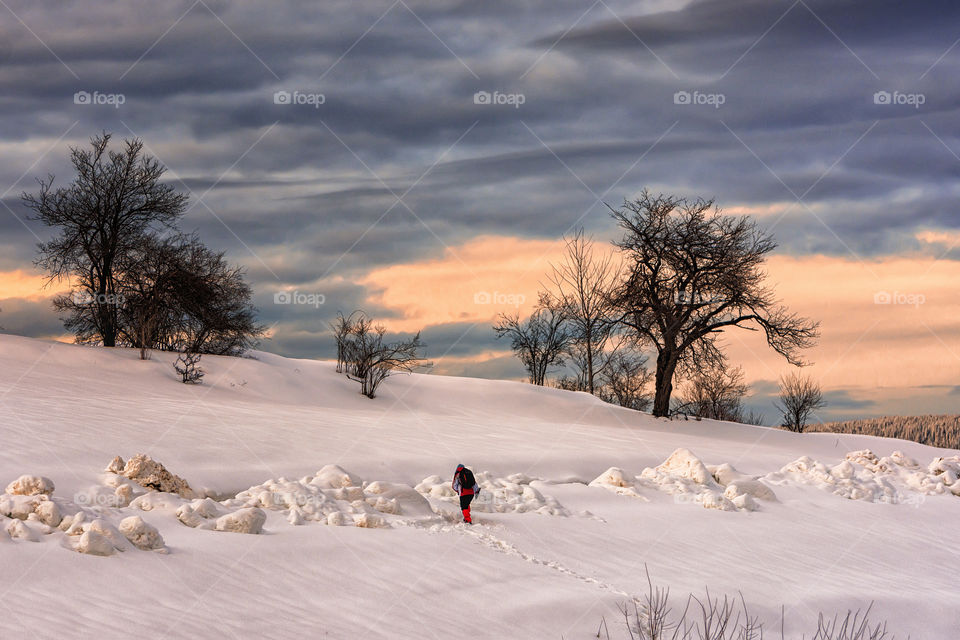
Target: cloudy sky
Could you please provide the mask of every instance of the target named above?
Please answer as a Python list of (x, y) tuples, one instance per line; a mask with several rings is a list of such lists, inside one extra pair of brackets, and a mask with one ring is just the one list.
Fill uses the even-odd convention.
[[(272, 330), (262, 349), (307, 359), (332, 355), (326, 324), (338, 310), (367, 309), (395, 331), (422, 330), (438, 373), (515, 378), (523, 372), (490, 329), (497, 312), (529, 307), (565, 232), (582, 225), (604, 248), (617, 233), (603, 203), (619, 204), (642, 189), (715, 199), (726, 213), (753, 215), (780, 243), (767, 270), (785, 304), (822, 322), (822, 343), (808, 355), (831, 400), (822, 418), (957, 411), (960, 406), (960, 119), (960, 4), (950, 0), (904, 3), (897, 0), (576, 0), (376, 0), (229, 3), (210, 0), (63, 3), (46, 0), (2, 0), (0, 9), (0, 324), (10, 333), (52, 338), (64, 333), (33, 263), (36, 242), (52, 233), (28, 219), (19, 195), (51, 172), (62, 185), (71, 178), (67, 151), (103, 129), (121, 137), (138, 136), (169, 169), (169, 181), (192, 197), (183, 225), (248, 269), (262, 319)], [(755, 390), (750, 404), (768, 413), (776, 378), (790, 368), (752, 332), (735, 332), (724, 338), (734, 362), (743, 366)], [(323, 295), (325, 304), (274, 304), (276, 292)], [(874, 303), (886, 292), (892, 304)]]

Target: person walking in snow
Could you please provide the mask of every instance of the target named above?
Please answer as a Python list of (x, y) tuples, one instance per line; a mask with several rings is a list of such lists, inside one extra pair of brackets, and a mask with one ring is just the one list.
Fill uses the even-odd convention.
[(470, 509), (470, 505), (473, 499), (480, 491), (480, 487), (477, 483), (471, 470), (467, 468), (462, 464), (458, 464), (453, 478), (452, 487), (459, 497), (460, 501), (460, 506), (465, 523), (472, 524)]

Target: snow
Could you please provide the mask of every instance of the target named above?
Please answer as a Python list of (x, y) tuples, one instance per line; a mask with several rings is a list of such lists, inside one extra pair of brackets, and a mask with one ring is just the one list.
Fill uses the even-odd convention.
[(29, 496), (41, 494), (48, 495), (54, 491), (55, 487), (53, 481), (48, 478), (40, 476), (23, 475), (6, 486), (5, 493), (13, 495), (22, 495)]
[(121, 520), (118, 529), (136, 548), (143, 550), (160, 550), (164, 549), (164, 542), (162, 536), (157, 528), (144, 521), (141, 516), (130, 516)]
[(262, 532), (263, 525), (266, 521), (266, 514), (259, 508), (252, 507), (241, 509), (224, 515), (216, 519), (215, 530), (222, 531), (250, 534), (258, 534)]
[(915, 460), (896, 450), (890, 456), (879, 457), (870, 450), (859, 450), (847, 453), (844, 460), (832, 466), (804, 456), (784, 466), (780, 471), (768, 474), (764, 479), (773, 484), (796, 483), (810, 485), (848, 499), (876, 502), (913, 504), (924, 501), (927, 496), (948, 494), (960, 495), (960, 487), (957, 483), (957, 469), (960, 465), (960, 457), (937, 457), (924, 468)]
[[(812, 636), (817, 615), (869, 606), (900, 637), (947, 639), (960, 624), (955, 592), (960, 550), (960, 453), (892, 439), (834, 434), (804, 434), (712, 421), (668, 421), (606, 405), (590, 396), (510, 382), (418, 375), (389, 378), (375, 401), (366, 398), (328, 362), (287, 359), (260, 352), (253, 358), (204, 358), (208, 373), (199, 387), (177, 382), (167, 353), (142, 362), (133, 350), (88, 348), (0, 335), (0, 486), (18, 485), (0, 495), (1, 637), (183, 637), (203, 631), (224, 637), (441, 638), (466, 624), (471, 638), (594, 638), (601, 616), (614, 628), (619, 605), (646, 590), (645, 570), (680, 599), (690, 592), (743, 593), (753, 612), (778, 625), (781, 604), (787, 607), (787, 637)], [(481, 486), (472, 528), (459, 523), (459, 507), (448, 485), (457, 462), (471, 466)], [(154, 473), (127, 475), (128, 462), (110, 457), (140, 453)]]

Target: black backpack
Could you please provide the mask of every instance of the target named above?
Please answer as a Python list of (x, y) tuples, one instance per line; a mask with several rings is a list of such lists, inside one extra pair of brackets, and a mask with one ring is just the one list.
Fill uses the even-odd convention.
[(467, 489), (471, 489), (475, 484), (475, 479), (473, 474), (471, 470), (465, 467), (460, 471), (460, 483), (462, 488)]

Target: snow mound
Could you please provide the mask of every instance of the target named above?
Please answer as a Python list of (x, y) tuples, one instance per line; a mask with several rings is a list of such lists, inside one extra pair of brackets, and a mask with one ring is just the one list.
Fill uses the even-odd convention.
[(759, 480), (740, 473), (729, 464), (708, 467), (688, 449), (678, 448), (661, 464), (653, 468), (645, 468), (640, 475), (631, 479), (622, 469), (612, 467), (591, 482), (589, 486), (605, 488), (622, 495), (642, 497), (642, 490), (650, 489), (670, 494), (678, 504), (698, 504), (706, 508), (727, 511), (756, 511), (759, 507), (757, 500), (776, 500), (774, 492)]
[(116, 549), (112, 542), (104, 536), (96, 531), (90, 530), (82, 534), (75, 548), (76, 552), (87, 554), (101, 556), (109, 556), (114, 554)]
[(218, 518), (225, 514), (225, 510), (221, 504), (209, 498), (197, 499), (190, 503), (182, 504), (176, 511), (176, 516), (181, 523), (192, 528), (213, 529), (216, 527), (216, 523), (208, 522), (212, 519)]
[[(391, 519), (405, 524), (415, 520), (436, 518), (431, 504), (411, 486), (380, 481), (367, 482), (335, 465), (328, 465), (314, 475), (295, 480), (283, 478), (269, 480), (239, 493), (234, 498), (223, 501), (222, 505), (228, 508), (254, 507), (268, 510), (287, 511), (287, 521), (296, 526), (311, 521), (334, 525), (354, 524), (360, 527), (389, 527)], [(375, 514), (400, 518), (372, 518)]]
[(133, 499), (128, 505), (143, 511), (151, 511), (156, 509), (165, 510), (174, 510), (179, 508), (185, 502), (179, 495), (165, 492), (150, 492)]
[(130, 546), (129, 542), (123, 534), (115, 527), (103, 518), (97, 518), (84, 527), (85, 532), (94, 532), (99, 534), (110, 542), (117, 551), (126, 551)]
[(129, 516), (121, 521), (118, 528), (120, 532), (124, 535), (129, 542), (139, 549), (144, 550), (162, 550), (165, 548), (164, 541), (157, 528), (147, 523), (139, 516)]
[(712, 476), (702, 461), (689, 450), (684, 448), (678, 448), (662, 463), (654, 469), (647, 468), (641, 473), (641, 477), (647, 479), (655, 481), (662, 478), (672, 481), (688, 481), (698, 485), (702, 485), (713, 488), (717, 486)]
[(360, 478), (354, 476), (337, 465), (326, 465), (316, 473), (314, 477), (309, 480), (312, 484), (325, 489), (333, 489), (360, 486), (361, 482)]
[(41, 476), (21, 475), (18, 479), (8, 484), (5, 490), (5, 494), (16, 495), (30, 496), (37, 495), (48, 495), (52, 494), (55, 488), (53, 481), (48, 478)]
[[(735, 502), (735, 498), (742, 496), (749, 496), (750, 498), (773, 502), (777, 500), (774, 491), (760, 480), (758, 476), (749, 476), (738, 471), (731, 464), (726, 463), (713, 466), (707, 465), (707, 469), (717, 483), (726, 487), (724, 495)], [(750, 503), (749, 499), (743, 502)]]
[(135, 482), (142, 487), (155, 491), (174, 493), (188, 499), (196, 497), (196, 493), (183, 478), (173, 474), (166, 469), (163, 464), (152, 459), (144, 454), (138, 454), (124, 464), (123, 459), (119, 456), (115, 457), (105, 470), (108, 472), (123, 476)]
[(36, 532), (21, 520), (17, 519), (13, 519), (5, 527), (6, 532), (11, 538), (15, 540), (19, 539), (34, 542), (39, 542), (40, 539)]
[(637, 478), (630, 479), (623, 470), (617, 467), (611, 467), (588, 484), (592, 487), (602, 487), (619, 494), (642, 498), (637, 487)]
[(62, 519), (60, 508), (45, 494), (32, 494), (28, 495), (18, 494), (5, 494), (0, 496), (0, 515), (21, 520), (35, 520), (52, 527), (57, 527)]
[[(570, 517), (571, 513), (552, 497), (544, 495), (532, 485), (535, 480), (522, 474), (514, 474), (501, 478), (495, 478), (488, 472), (475, 473), (475, 478), (481, 489), (471, 504), (471, 508), (474, 512), (489, 513), (516, 513), (533, 512), (547, 515)], [(451, 481), (435, 474), (425, 479), (415, 487), (416, 491), (428, 498), (433, 498), (445, 503), (455, 503), (458, 499), (451, 486)]]
[(914, 460), (897, 451), (887, 457), (879, 457), (869, 450), (848, 452), (844, 460), (832, 467), (805, 455), (786, 465), (779, 471), (767, 475), (764, 479), (775, 484), (790, 484), (810, 485), (848, 499), (872, 502), (896, 504), (901, 503), (918, 504), (924, 500), (925, 496), (947, 494), (960, 495), (960, 456), (936, 458), (925, 468)]
[(251, 507), (238, 510), (219, 517), (216, 521), (215, 529), (218, 531), (224, 531), (249, 534), (257, 534), (261, 533), (263, 526), (266, 521), (266, 515), (263, 510), (255, 507)]

